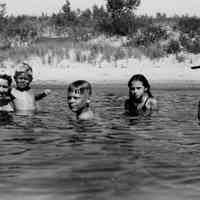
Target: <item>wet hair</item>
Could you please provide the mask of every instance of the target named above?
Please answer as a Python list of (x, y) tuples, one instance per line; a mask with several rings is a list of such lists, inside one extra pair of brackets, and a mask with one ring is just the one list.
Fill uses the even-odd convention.
[(78, 80), (76, 81), (71, 83), (68, 87), (68, 93), (71, 92), (76, 92), (82, 94), (84, 94), (86, 91), (90, 97), (92, 93), (92, 88), (90, 83), (88, 81), (82, 80)]
[(0, 74), (0, 79), (8, 80), (7, 81), (9, 86), (11, 86), (12, 82), (12, 80), (11, 76), (10, 76), (6, 74)]
[(150, 89), (150, 85), (147, 79), (144, 75), (140, 74), (135, 74), (135, 76), (134, 74), (128, 82), (128, 86), (130, 89), (133, 81), (138, 81), (142, 82), (143, 86), (148, 90), (146, 91), (149, 96), (152, 97), (154, 96), (152, 95)]
[(24, 62), (20, 64), (16, 67), (16, 68), (14, 76), (15, 81), (16, 80), (18, 76), (22, 74), (27, 75), (31, 82), (33, 79), (33, 71), (31, 67), (28, 63)]

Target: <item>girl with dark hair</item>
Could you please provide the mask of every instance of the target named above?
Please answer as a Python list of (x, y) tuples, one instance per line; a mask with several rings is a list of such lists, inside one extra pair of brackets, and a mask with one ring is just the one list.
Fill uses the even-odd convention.
[(137, 74), (132, 76), (128, 83), (129, 91), (129, 100), (128, 98), (125, 102), (125, 111), (129, 114), (134, 116), (143, 115), (149, 115), (151, 114), (153, 110), (157, 110), (157, 102), (156, 100), (151, 93), (150, 86), (149, 82), (148, 81), (144, 75), (140, 74)]

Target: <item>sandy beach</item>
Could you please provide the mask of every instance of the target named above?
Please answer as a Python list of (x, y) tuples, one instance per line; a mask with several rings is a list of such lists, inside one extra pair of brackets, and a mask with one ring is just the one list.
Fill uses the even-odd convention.
[[(151, 60), (145, 57), (140, 59), (136, 59), (132, 58), (124, 60), (119, 60), (115, 62), (102, 62), (95, 65), (86, 63), (79, 63), (72, 60), (63, 60), (59, 63), (55, 63), (52, 65), (45, 65), (42, 63), (40, 58), (33, 57), (28, 60), (29, 64), (32, 66), (34, 74), (34, 83), (54, 83), (52, 84), (68, 83), (80, 79), (84, 79), (89, 81), (93, 83), (126, 83), (129, 78), (134, 74), (141, 73), (148, 77), (149, 80), (153, 82), (180, 82), (184, 81), (189, 82), (200, 82), (200, 69), (192, 70), (190, 66), (199, 65), (200, 63), (200, 55), (187, 54), (183, 56), (185, 58), (184, 62), (178, 62), (174, 54), (168, 57), (157, 60)], [(13, 74), (15, 69), (14, 64), (10, 61), (6, 63), (7, 69), (11, 75)]]

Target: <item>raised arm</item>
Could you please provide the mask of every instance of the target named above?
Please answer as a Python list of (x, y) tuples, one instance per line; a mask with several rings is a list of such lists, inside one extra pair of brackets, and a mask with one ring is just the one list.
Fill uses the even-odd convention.
[(49, 89), (44, 90), (42, 93), (40, 93), (35, 95), (35, 100), (38, 101), (42, 99), (51, 93), (51, 90)]

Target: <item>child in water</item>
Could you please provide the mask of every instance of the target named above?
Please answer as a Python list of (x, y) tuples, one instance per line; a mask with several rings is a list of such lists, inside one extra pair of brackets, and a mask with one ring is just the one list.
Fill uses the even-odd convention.
[(50, 92), (50, 90), (43, 90), (45, 91), (37, 95), (35, 95), (30, 85), (33, 79), (33, 72), (31, 67), (27, 63), (23, 63), (19, 65), (16, 70), (14, 75), (14, 79), (16, 83), (16, 88), (14, 88), (11, 90), (11, 94), (12, 94), (14, 101), (13, 99), (15, 111), (35, 111), (36, 109), (36, 101), (37, 101), (47, 96)]
[(89, 120), (93, 118), (94, 116), (94, 115), (90, 107), (90, 99), (92, 92), (91, 84), (88, 82), (84, 80), (79, 80), (72, 83), (68, 86), (68, 95), (67, 99), (69, 107), (72, 111), (76, 113), (77, 119), (85, 120)]
[(11, 76), (7, 75), (6, 73), (2, 73), (1, 75), (0, 73), (0, 112), (4, 111), (11, 112), (9, 111), (14, 111), (13, 104), (13, 98), (10, 92), (11, 90), (11, 86), (12, 80)]
[(144, 75), (140, 74), (137, 74), (132, 76), (128, 83), (129, 91), (129, 100), (128, 98), (125, 102), (125, 109), (127, 113), (133, 116), (144, 115), (149, 115), (151, 114), (153, 110), (157, 110), (157, 101), (153, 97), (150, 90), (150, 85), (148, 81)]

